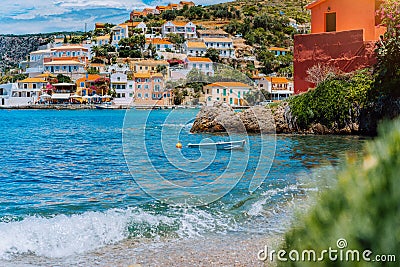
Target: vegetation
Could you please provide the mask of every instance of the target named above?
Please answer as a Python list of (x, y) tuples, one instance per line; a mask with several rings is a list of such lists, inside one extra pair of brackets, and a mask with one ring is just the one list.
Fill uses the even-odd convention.
[(377, 53), (377, 62), (376, 69), (377, 77), (375, 86), (376, 90), (396, 97), (400, 97), (400, 2), (396, 0), (387, 0), (382, 6), (378, 13), (382, 20), (382, 24), (387, 27), (387, 31), (385, 34), (377, 44), (376, 55)]
[(328, 127), (342, 128), (353, 123), (357, 122), (360, 109), (371, 101), (371, 91), (373, 91), (374, 77), (368, 68), (351, 74), (333, 76), (322, 82), (314, 89), (304, 94), (293, 97), (289, 101), (292, 113), (296, 118), (297, 125), (305, 130), (311, 123), (320, 123)]
[[(342, 250), (344, 254), (348, 250), (360, 250), (360, 259), (362, 259), (361, 253), (366, 250), (372, 251), (371, 260), (378, 254), (393, 254), (398, 257), (400, 250), (400, 215), (399, 211), (400, 195), (396, 190), (400, 185), (400, 180), (398, 176), (400, 172), (400, 119), (390, 123), (384, 123), (379, 130), (379, 138), (366, 144), (364, 157), (360, 160), (353, 158), (349, 160), (344, 170), (337, 175), (337, 185), (321, 194), (315, 207), (296, 222), (292, 229), (286, 233), (283, 248), (287, 251), (296, 250), (301, 252), (305, 250), (315, 250), (319, 258), (321, 251), (331, 248), (337, 250), (337, 239), (346, 239), (347, 247)], [(325, 253), (325, 261), (317, 263), (318, 266), (368, 266), (397, 266), (399, 263), (354, 261), (350, 262), (342, 261), (330, 261), (328, 255)], [(317, 262), (294, 262), (289, 260), (288, 262), (279, 262), (280, 266), (315, 266)]]

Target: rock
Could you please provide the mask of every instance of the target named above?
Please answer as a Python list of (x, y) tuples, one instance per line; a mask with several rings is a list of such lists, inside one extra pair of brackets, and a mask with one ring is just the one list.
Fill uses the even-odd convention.
[(197, 116), (190, 131), (193, 133), (206, 132), (212, 133), (217, 132), (248, 133), (271, 133), (275, 132), (275, 123), (271, 111), (264, 107), (253, 107), (242, 112), (235, 112), (229, 105), (218, 103), (211, 107), (203, 107)]

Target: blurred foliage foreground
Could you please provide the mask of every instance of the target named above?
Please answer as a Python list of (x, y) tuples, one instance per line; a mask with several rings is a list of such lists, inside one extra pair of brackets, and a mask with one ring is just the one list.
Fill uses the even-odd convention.
[[(294, 261), (278, 262), (280, 266), (400, 266), (400, 191), (400, 131), (400, 119), (390, 122), (385, 122), (379, 128), (379, 137), (367, 143), (365, 149), (363, 158), (356, 160), (349, 161), (343, 171), (337, 174), (338, 182), (334, 187), (322, 193), (315, 206), (311, 208), (309, 212), (299, 219), (286, 234), (282, 249), (288, 253), (292, 250), (302, 251), (307, 250), (313, 250), (317, 252), (316, 261)], [(343, 259), (331, 260), (326, 253), (323, 261), (318, 261), (322, 251), (330, 248), (338, 250), (338, 256), (341, 251), (345, 255), (348, 250), (359, 250), (361, 260), (357, 261)], [(397, 262), (379, 262), (374, 256), (379, 255), (395, 255)], [(369, 250), (373, 253), (367, 256), (372, 260), (368, 263), (361, 257), (364, 250)], [(347, 243), (342, 250), (338, 248), (338, 239), (345, 239)]]

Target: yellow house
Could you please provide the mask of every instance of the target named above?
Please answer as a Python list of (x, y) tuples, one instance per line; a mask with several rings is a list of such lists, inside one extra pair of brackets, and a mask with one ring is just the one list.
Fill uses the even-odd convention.
[(220, 102), (228, 104), (232, 106), (244, 106), (248, 104), (244, 98), (250, 91), (252, 87), (250, 85), (240, 82), (214, 82), (216, 83), (209, 84), (204, 87), (205, 95), (205, 101), (207, 106), (212, 106), (216, 102)]

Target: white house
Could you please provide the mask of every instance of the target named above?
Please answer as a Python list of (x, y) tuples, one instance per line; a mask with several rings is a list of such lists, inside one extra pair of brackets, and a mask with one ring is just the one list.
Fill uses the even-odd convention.
[(86, 59), (91, 59), (91, 54), (88, 48), (85, 47), (81, 45), (62, 45), (64, 46), (60, 46), (51, 48), (52, 58), (59, 58), (66, 57), (70, 58), (73, 57), (77, 59), (82, 62), (87, 60)]
[(60, 74), (67, 75), (71, 77), (75, 76), (79, 74), (85, 73), (85, 64), (75, 60), (52, 60), (54, 61), (46, 62), (44, 64), (44, 70), (51, 73), (56, 74)]
[(186, 41), (183, 45), (183, 51), (187, 56), (191, 56), (196, 57), (203, 56), (205, 55), (207, 51), (207, 47), (204, 42), (200, 41), (199, 42), (195, 41)]
[(228, 104), (232, 106), (243, 106), (248, 105), (244, 98), (250, 91), (251, 86), (240, 82), (215, 82), (204, 87), (206, 106), (212, 106), (216, 102), (220, 102)]
[(164, 52), (167, 50), (173, 50), (174, 46), (170, 41), (164, 38), (146, 38), (146, 40), (145, 49), (149, 49), (150, 45), (154, 47), (155, 47), (156, 51)]
[[(53, 55), (50, 49), (45, 49), (47, 50), (40, 50), (31, 52), (29, 56), (29, 60), (28, 61), (24, 61), (20, 63), (20, 67), (24, 69), (27, 74), (34, 76), (35, 74), (39, 74), (43, 72), (44, 71), (43, 64), (45, 58), (49, 58)], [(25, 67), (21, 66), (24, 65)]]
[(191, 22), (175, 21), (168, 21), (162, 25), (162, 36), (165, 37), (170, 33), (179, 34), (183, 36), (186, 39), (196, 38), (196, 25)]
[(95, 37), (95, 43), (98, 47), (99, 46), (110, 44), (110, 35), (106, 35), (102, 36), (99, 36)]
[(184, 63), (184, 68), (189, 72), (194, 68), (198, 69), (199, 70), (203, 73), (208, 76), (212, 76), (214, 74), (213, 63), (210, 58), (194, 57), (187, 57), (187, 58)]
[(135, 88), (133, 80), (128, 80), (128, 76), (126, 74), (122, 73), (113, 73), (110, 78), (110, 88), (116, 91), (116, 97), (112, 100), (115, 105), (129, 106), (133, 101)]
[(0, 84), (0, 106), (9, 107), (25, 106), (29, 105), (34, 104), (39, 100), (39, 96), (41, 91), (46, 84), (46, 81), (40, 78), (28, 78), (14, 83)]
[(127, 26), (126, 24), (122, 26), (120, 25), (114, 26), (111, 30), (112, 40), (111, 44), (115, 46), (118, 46), (119, 41), (124, 38), (128, 38), (129, 36), (128, 24)]
[(293, 82), (284, 77), (262, 77), (260, 80), (258, 87), (261, 89), (265, 89), (267, 92), (271, 94), (271, 100), (282, 100), (287, 98), (294, 94), (294, 89)]
[(219, 51), (221, 57), (230, 58), (235, 58), (235, 52), (232, 39), (228, 38), (203, 38), (203, 40), (207, 48), (213, 48)]

